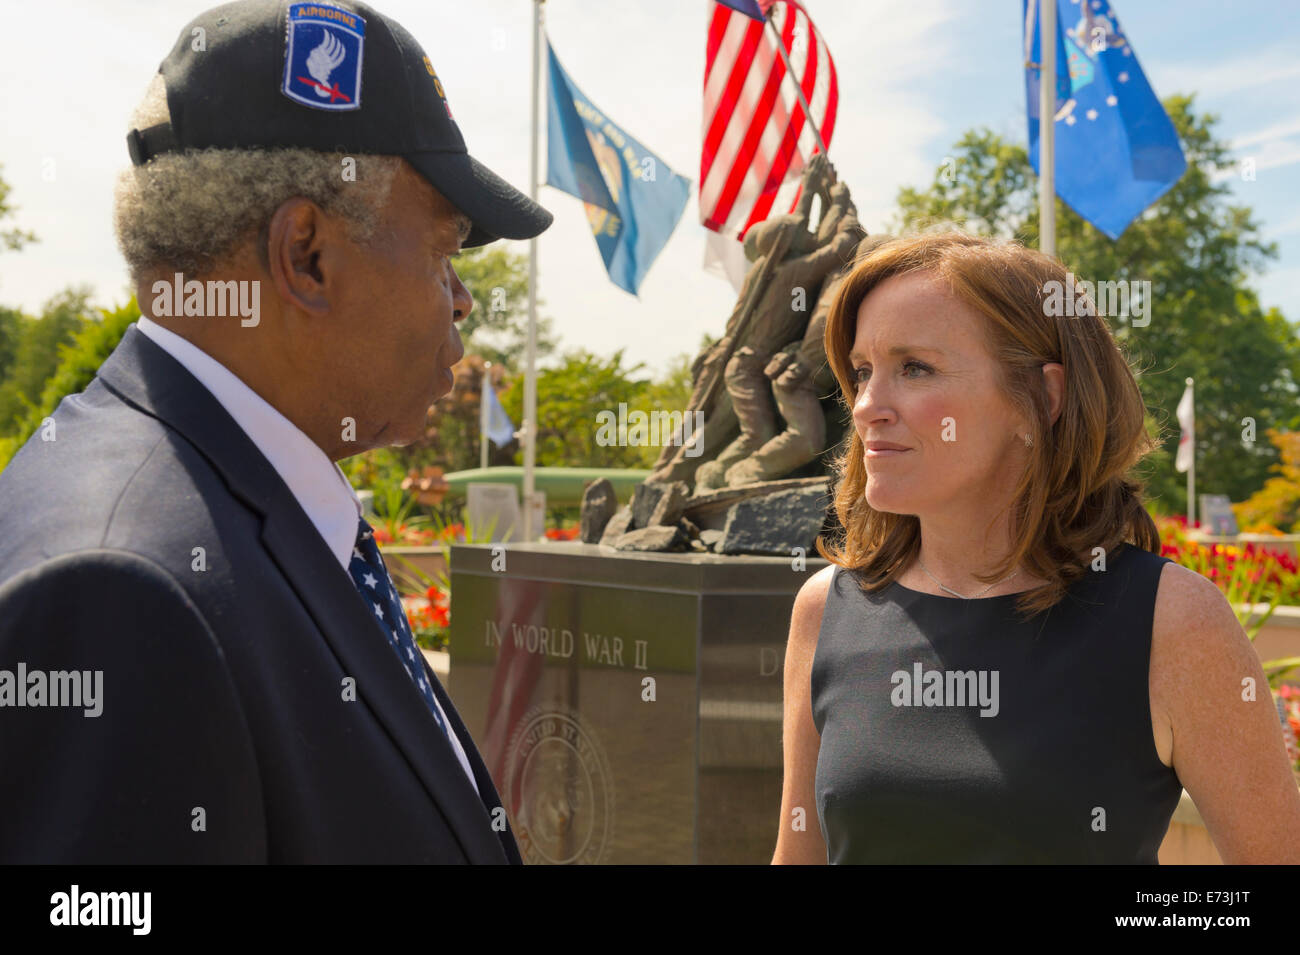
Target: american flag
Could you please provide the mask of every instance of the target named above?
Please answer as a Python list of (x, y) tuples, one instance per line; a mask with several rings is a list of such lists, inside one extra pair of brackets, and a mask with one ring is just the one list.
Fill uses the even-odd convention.
[(798, 0), (728, 0), (734, 7), (715, 1), (707, 39), (699, 206), (703, 225), (727, 238), (739, 240), (751, 225), (766, 218), (776, 204), (781, 212), (793, 210), (798, 200), (798, 180), (806, 161), (817, 149), (817, 140), (793, 88), (770, 28), (754, 15), (767, 14), (780, 35), (823, 141), (829, 146), (834, 129), (838, 102), (837, 75), (828, 47)]

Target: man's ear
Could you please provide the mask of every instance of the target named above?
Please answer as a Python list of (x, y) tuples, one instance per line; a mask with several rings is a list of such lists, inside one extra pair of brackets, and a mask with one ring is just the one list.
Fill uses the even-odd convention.
[(281, 300), (312, 316), (323, 316), (329, 311), (331, 287), (337, 280), (325, 266), (336, 264), (336, 256), (330, 254), (334, 233), (321, 209), (308, 199), (296, 197), (281, 204), (272, 217), (268, 227), (267, 244), (268, 269), (273, 285)]

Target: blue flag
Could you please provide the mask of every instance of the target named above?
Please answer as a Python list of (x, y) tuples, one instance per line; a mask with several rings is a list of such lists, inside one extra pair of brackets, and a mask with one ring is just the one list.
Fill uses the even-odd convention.
[(548, 39), (549, 80), (548, 85), (548, 184), (584, 200), (589, 222), (612, 282), (635, 296), (646, 273), (672, 233), (686, 205), (691, 184), (598, 109), (572, 83), (555, 56)]
[(485, 372), (482, 377), (480, 426), (482, 434), (486, 435), (497, 447), (505, 447), (514, 437), (515, 431), (514, 424), (503, 407), (492, 384), (490, 375)]
[[(1062, 201), (1114, 241), (1134, 219), (1178, 181), (1187, 166), (1174, 126), (1148, 82), (1108, 0), (1056, 0), (1058, 17), (1056, 42), (1055, 189)], [(1024, 10), (1029, 159), (1035, 171), (1039, 172), (1039, 83), (1040, 41), (1038, 15), (1039, 0), (1024, 0)]]
[(716, 0), (721, 4), (737, 11), (753, 19), (761, 21), (765, 20), (765, 13), (758, 0)]

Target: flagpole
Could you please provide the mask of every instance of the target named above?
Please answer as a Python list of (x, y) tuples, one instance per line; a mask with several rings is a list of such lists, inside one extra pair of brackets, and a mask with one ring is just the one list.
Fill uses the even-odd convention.
[(1040, 249), (1044, 254), (1056, 256), (1055, 234), (1054, 143), (1056, 64), (1056, 37), (1057, 21), (1056, 0), (1039, 0), (1040, 46), (1039, 148), (1040, 170), (1039, 181)]
[(486, 399), (488, 390), (491, 386), (490, 375), (491, 361), (484, 361), (483, 383), (481, 387), (480, 430), (480, 468), (486, 469), (488, 465), (488, 423), (489, 407)]
[(1188, 526), (1189, 530), (1194, 527), (1196, 520), (1196, 509), (1194, 492), (1195, 486), (1194, 478), (1195, 466), (1195, 424), (1194, 381), (1193, 377), (1188, 377), (1185, 382), (1191, 398), (1190, 403), (1191, 407), (1190, 424), (1191, 444), (1187, 483), (1188, 511)]
[[(779, 32), (770, 17), (765, 16), (765, 22), (771, 29), (775, 42), (776, 47), (784, 63), (787, 73), (790, 77), (800, 105), (805, 113), (806, 121), (814, 133), (818, 147), (823, 154), (827, 153), (827, 148), (816, 123), (809, 105), (801, 86), (800, 78), (796, 76), (789, 56)], [(809, 35), (809, 43), (815, 42), (813, 37)]]
[[(534, 512), (537, 404), (536, 382), (537, 254), (538, 241), (535, 235), (529, 241), (529, 286), (524, 405), (524, 472), (522, 528), (524, 542), (532, 542), (542, 529), (532, 527)], [(543, 26), (543, 0), (534, 0), (534, 19), (532, 61), (530, 166), (530, 198), (536, 203), (538, 196), (539, 154), (539, 95), (540, 45)]]

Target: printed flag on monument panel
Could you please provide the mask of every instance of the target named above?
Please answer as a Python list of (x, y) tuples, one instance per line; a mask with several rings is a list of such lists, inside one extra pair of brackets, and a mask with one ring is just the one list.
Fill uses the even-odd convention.
[[(1108, 0), (1057, 0), (1055, 150), (1055, 189), (1062, 201), (1114, 241), (1138, 215), (1177, 182), (1187, 166), (1172, 122), (1149, 84)], [(1039, 171), (1039, 0), (1023, 0), (1029, 157), (1035, 171)]]
[(720, 0), (714, 3), (707, 34), (699, 207), (702, 223), (716, 235), (710, 235), (705, 263), (718, 262), (737, 286), (745, 268), (740, 242), (749, 227), (772, 213), (792, 211), (798, 201), (799, 181), (807, 158), (817, 151), (817, 140), (791, 84), (770, 27), (754, 15), (767, 14), (779, 33), (823, 141), (830, 147), (838, 108), (838, 79), (829, 48), (802, 5), (794, 0)]
[(548, 40), (548, 184), (583, 200), (594, 236), (612, 282), (634, 295), (680, 219), (690, 193), (690, 183), (591, 103), (564, 72)]

